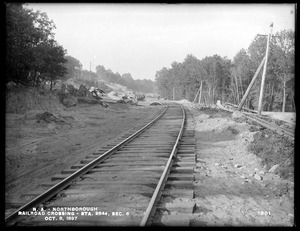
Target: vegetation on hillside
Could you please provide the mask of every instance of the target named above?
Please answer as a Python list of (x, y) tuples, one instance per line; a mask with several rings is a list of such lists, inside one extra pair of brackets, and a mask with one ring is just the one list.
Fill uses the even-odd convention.
[[(182, 99), (194, 100), (197, 92), (201, 85), (203, 90), (201, 101), (209, 104), (216, 103), (217, 100), (238, 104), (246, 90), (265, 54), (267, 38), (260, 36), (256, 36), (250, 45), (247, 50), (242, 49), (237, 53), (232, 61), (226, 57), (222, 57), (216, 54), (215, 55), (206, 57), (200, 60), (191, 54), (187, 55), (182, 63), (174, 62), (171, 64), (171, 68), (164, 67), (160, 70), (156, 72), (156, 79), (158, 90), (162, 97), (169, 99), (181, 100)], [(295, 111), (294, 94), (294, 82), (295, 74), (294, 70), (295, 62), (295, 44), (294, 46), (295, 35), (292, 30), (283, 30), (275, 34), (270, 41), (270, 47), (266, 77), (263, 105), (263, 110), (270, 111)], [(251, 109), (256, 109), (258, 105), (261, 77), (256, 80), (245, 105)]]
[(267, 169), (269, 169), (273, 166), (278, 164), (279, 166), (274, 173), (278, 173), (282, 178), (289, 178), (294, 176), (294, 142), (285, 137), (267, 129), (265, 129), (260, 133), (262, 133), (258, 138), (253, 141), (255, 142), (249, 143), (248, 150), (256, 155), (262, 159), (262, 164), (267, 166)]

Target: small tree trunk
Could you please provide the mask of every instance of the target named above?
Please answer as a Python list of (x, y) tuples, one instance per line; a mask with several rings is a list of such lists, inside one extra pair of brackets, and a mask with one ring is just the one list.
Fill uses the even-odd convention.
[(202, 82), (204, 81), (201, 81), (200, 89), (199, 98), (199, 105), (201, 103), (202, 93), (202, 85), (203, 87)]
[(38, 79), (37, 72), (35, 69), (34, 78), (35, 86), (39, 85), (38, 84)]
[(214, 104), (214, 97), (215, 93), (215, 89), (213, 86), (212, 90), (211, 103), (211, 105)]
[(282, 112), (285, 112), (286, 98), (286, 82), (284, 79), (283, 84), (283, 101)]
[(206, 103), (210, 104), (211, 100), (211, 88), (209, 85), (208, 92), (208, 102)]
[(272, 85), (270, 94), (270, 98), (268, 111), (272, 111), (273, 105), (273, 99), (274, 89), (274, 85)]
[(209, 102), (208, 101), (209, 94), (207, 93), (204, 98), (205, 100), (205, 106), (207, 107)]
[(225, 79), (223, 76), (222, 81), (222, 93), (221, 91), (222, 97), (222, 102), (225, 102)]
[(239, 94), (238, 85), (238, 81), (235, 73), (234, 77), (235, 75), (236, 87), (237, 93), (236, 91), (237, 97), (237, 103), (238, 105), (240, 100), (239, 99)]
[(244, 94), (242, 82), (241, 76), (239, 76), (240, 82), (241, 96), (241, 98)]
[(292, 102), (293, 110), (291, 111), (295, 112), (296, 110), (294, 97), (293, 96)]
[(173, 102), (175, 99), (175, 87), (173, 87)]
[(52, 89), (53, 81), (51, 77), (50, 82), (50, 92)]

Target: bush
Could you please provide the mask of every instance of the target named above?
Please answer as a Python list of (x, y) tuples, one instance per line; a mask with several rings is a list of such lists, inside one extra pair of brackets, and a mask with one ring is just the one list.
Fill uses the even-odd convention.
[(257, 139), (248, 146), (248, 150), (256, 155), (262, 159), (262, 164), (267, 166), (268, 169), (272, 167), (273, 165), (278, 164), (281, 166), (277, 169), (276, 169), (275, 173), (279, 173), (280, 177), (287, 178), (294, 174), (294, 143), (286, 137), (282, 136), (267, 129), (262, 131), (262, 135), (260, 139)]

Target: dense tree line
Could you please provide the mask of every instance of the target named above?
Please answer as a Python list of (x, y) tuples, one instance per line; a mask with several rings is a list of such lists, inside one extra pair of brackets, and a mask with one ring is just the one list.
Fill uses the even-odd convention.
[(141, 80), (134, 80), (130, 73), (120, 74), (118, 72), (114, 73), (112, 70), (108, 69), (101, 65), (96, 65), (96, 73), (92, 71), (82, 70), (82, 65), (79, 60), (71, 56), (64, 56), (67, 61), (64, 66), (67, 68), (67, 74), (65, 74), (65, 79), (73, 78), (74, 82), (83, 83), (88, 87), (95, 86), (101, 87), (100, 82), (109, 83), (114, 83), (122, 85), (134, 91), (148, 93), (153, 93), (156, 89), (156, 85), (154, 81), (145, 79)]
[(116, 83), (125, 86), (129, 89), (130, 89), (134, 91), (138, 91), (146, 93), (151, 93), (155, 91), (155, 82), (150, 80), (142, 79), (144, 80), (134, 80), (129, 72), (121, 75), (117, 72), (113, 74), (113, 71), (109, 69), (105, 69), (105, 67), (101, 65), (97, 65), (99, 66), (96, 66), (96, 74), (99, 79), (100, 80), (111, 83)]
[(22, 4), (14, 3), (7, 3), (6, 6), (6, 80), (7, 82), (11, 81), (20, 82), (26, 85), (32, 85), (37, 86), (44, 81), (50, 81), (52, 86), (53, 81), (63, 76), (66, 72), (64, 56), (66, 52), (64, 48), (57, 43), (54, 38), (53, 30), (55, 27), (54, 21), (49, 20), (46, 13), (42, 13), (38, 11), (34, 12), (33, 10), (24, 8)]
[[(159, 93), (163, 98), (176, 100), (187, 99), (193, 102), (196, 98), (207, 104), (212, 104), (219, 100), (223, 102), (239, 103), (254, 75), (258, 67), (265, 55), (266, 49), (267, 37), (256, 36), (247, 49), (241, 49), (231, 61), (226, 57), (221, 57), (217, 54), (212, 56), (206, 57), (200, 60), (191, 54), (187, 55), (182, 63), (173, 62), (170, 68), (163, 68), (156, 73), (156, 81)], [(270, 41), (270, 48), (267, 69), (264, 95), (263, 106), (263, 110), (270, 111), (295, 111), (294, 94), (294, 73), (295, 57), (294, 32), (291, 30), (283, 30), (275, 34)], [(246, 101), (246, 106), (252, 109), (257, 109), (261, 79), (261, 71), (260, 76), (256, 81)], [(195, 95), (201, 87), (202, 94)]]

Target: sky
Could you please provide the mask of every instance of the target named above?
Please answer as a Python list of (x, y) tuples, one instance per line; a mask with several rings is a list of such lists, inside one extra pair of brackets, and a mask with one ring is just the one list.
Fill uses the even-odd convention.
[(120, 74), (131, 73), (133, 79), (148, 79), (155, 80), (155, 73), (165, 67), (170, 68), (173, 61), (182, 62), (189, 53), (200, 59), (217, 54), (223, 57), (233, 58), (239, 50), (248, 48), (250, 44), (257, 34), (267, 34), (271, 31), (269, 26), (273, 22), (273, 32), (290, 29), (295, 30), (295, 5), (291, 4), (167, 4), (99, 4), (36, 3), (25, 6), (36, 11), (46, 12), (49, 18), (56, 25), (55, 34), (55, 40), (67, 50), (67, 54), (79, 60), (82, 64), (84, 69), (95, 71), (96, 65), (103, 65), (104, 67)]

